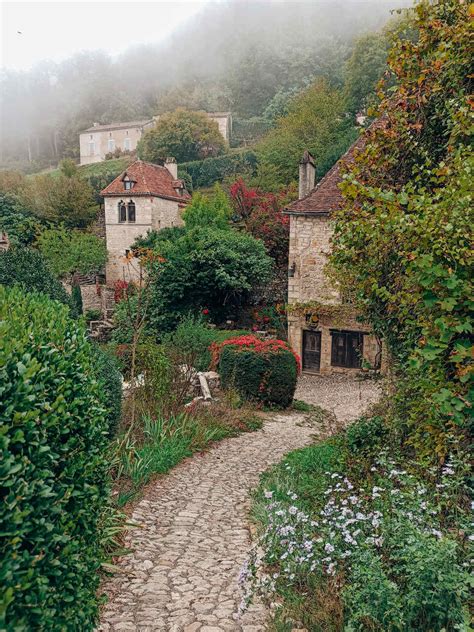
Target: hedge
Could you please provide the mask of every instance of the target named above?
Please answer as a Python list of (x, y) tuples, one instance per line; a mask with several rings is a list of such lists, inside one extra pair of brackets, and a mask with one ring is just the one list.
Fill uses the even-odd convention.
[(218, 350), (219, 361), (218, 365), (223, 389), (235, 388), (244, 399), (256, 401), (284, 408), (288, 407), (293, 400), (299, 369), (299, 360), (283, 341), (277, 340), (262, 341), (252, 336), (243, 336), (239, 338), (227, 340), (214, 348), (214, 354)]
[(81, 324), (69, 318), (68, 309), (40, 294), (25, 294), (18, 288), (0, 288), (0, 474), (3, 501), (0, 505), (1, 555), (0, 582), (3, 590), (0, 605), (0, 630), (93, 630), (98, 612), (96, 593), (99, 579), (100, 552), (99, 521), (108, 496), (106, 417), (100, 399), (99, 387), (94, 378), (92, 351)]
[(50, 269), (44, 257), (38, 251), (22, 247), (12, 248), (6, 251), (0, 252), (0, 285), (8, 286), (19, 285), (26, 291), (37, 291), (43, 293), (52, 299), (56, 300), (68, 306), (71, 310), (74, 316), (78, 315), (69, 296), (59, 280), (54, 275)]
[(247, 171), (255, 172), (257, 164), (257, 158), (255, 153), (250, 150), (245, 151), (231, 152), (215, 158), (208, 158), (201, 161), (195, 161), (183, 163), (179, 165), (178, 172), (179, 177), (184, 179), (187, 183), (191, 182), (193, 189), (212, 186), (216, 182), (221, 181), (225, 178), (231, 176), (236, 176), (241, 173)]

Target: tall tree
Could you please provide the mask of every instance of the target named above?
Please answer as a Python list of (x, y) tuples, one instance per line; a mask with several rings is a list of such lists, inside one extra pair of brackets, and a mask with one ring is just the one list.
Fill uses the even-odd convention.
[(189, 111), (179, 108), (173, 112), (161, 115), (154, 129), (147, 131), (139, 142), (137, 150), (140, 158), (152, 162), (161, 162), (169, 156), (175, 157), (178, 162), (192, 161), (219, 155), (225, 149), (225, 142), (219, 131), (218, 124), (207, 117), (206, 113)]

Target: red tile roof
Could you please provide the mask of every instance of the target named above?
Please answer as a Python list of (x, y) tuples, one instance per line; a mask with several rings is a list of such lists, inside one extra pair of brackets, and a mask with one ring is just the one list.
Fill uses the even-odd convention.
[[(182, 180), (175, 180), (166, 167), (138, 160), (128, 166), (126, 170), (117, 177), (106, 187), (101, 191), (100, 195), (105, 197), (110, 196), (121, 196), (125, 195), (140, 196), (154, 196), (178, 201), (184, 203), (192, 197), (190, 195), (185, 188)], [(125, 190), (123, 182), (124, 177), (127, 176), (136, 183), (131, 190)], [(184, 190), (181, 196), (176, 189), (181, 185)]]
[(341, 166), (349, 164), (354, 160), (355, 153), (363, 148), (365, 141), (365, 137), (361, 136), (336, 163), (316, 185), (309, 194), (286, 207), (285, 211), (290, 214), (327, 214), (342, 207), (344, 199), (338, 185), (342, 182)]

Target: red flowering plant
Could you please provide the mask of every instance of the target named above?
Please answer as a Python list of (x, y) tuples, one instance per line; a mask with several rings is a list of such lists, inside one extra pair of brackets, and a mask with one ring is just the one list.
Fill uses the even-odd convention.
[(211, 344), (212, 366), (219, 370), (223, 388), (235, 388), (243, 398), (281, 407), (286, 407), (291, 404), (296, 386), (297, 376), (301, 369), (300, 357), (283, 341), (275, 339), (264, 340), (250, 334)]
[(125, 298), (130, 283), (122, 279), (120, 279), (114, 282), (114, 303), (118, 303)]

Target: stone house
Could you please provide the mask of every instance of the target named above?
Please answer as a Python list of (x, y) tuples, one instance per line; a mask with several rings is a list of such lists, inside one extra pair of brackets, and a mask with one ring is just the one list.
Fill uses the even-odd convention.
[(103, 161), (108, 153), (113, 152), (117, 149), (132, 152), (136, 150), (138, 142), (145, 131), (153, 127), (154, 123), (153, 119), (152, 119), (104, 125), (95, 124), (81, 133), (79, 137), (80, 147), (80, 164), (84, 165)]
[[(144, 132), (154, 127), (159, 116), (150, 119), (102, 125), (96, 123), (91, 127), (83, 131), (79, 136), (80, 150), (80, 164), (84, 165), (103, 161), (108, 153), (118, 150), (134, 152)], [(232, 132), (232, 117), (230, 112), (207, 113), (208, 118), (217, 122), (221, 134), (228, 143)]]
[(315, 186), (315, 164), (312, 156), (306, 151), (299, 166), (299, 199), (284, 209), (290, 217), (289, 267), (288, 292), (288, 332), (290, 345), (301, 356), (303, 371), (313, 373), (328, 374), (340, 372), (356, 372), (365, 367), (380, 368), (382, 361), (382, 344), (371, 332), (368, 326), (357, 321), (357, 314), (347, 297), (342, 296), (337, 286), (330, 280), (325, 269), (331, 249), (331, 239), (334, 231), (331, 215), (334, 210), (342, 207), (343, 199), (339, 186), (342, 179), (341, 164), (352, 161), (355, 152), (363, 146), (364, 140), (362, 136)]
[(182, 211), (191, 197), (185, 188), (183, 181), (177, 178), (177, 165), (175, 159), (169, 157), (163, 166), (138, 160), (129, 165), (126, 170), (100, 192), (104, 199), (105, 221), (105, 232), (108, 257), (106, 268), (106, 282), (109, 286), (120, 280), (136, 280), (139, 276), (138, 262), (132, 258), (129, 266), (125, 261), (136, 238), (143, 236), (150, 230), (159, 230), (164, 228), (183, 225)]

